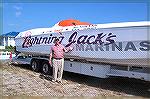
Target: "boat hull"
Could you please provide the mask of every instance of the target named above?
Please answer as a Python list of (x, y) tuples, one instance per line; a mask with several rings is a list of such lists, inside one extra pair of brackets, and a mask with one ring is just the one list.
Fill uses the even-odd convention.
[(124, 65), (149, 66), (150, 64), (150, 52), (149, 54), (150, 46), (150, 42), (148, 37), (149, 33), (148, 31), (150, 27), (146, 26), (137, 26), (135, 27), (129, 27), (109, 28), (99, 28), (95, 29), (77, 30), (72, 31), (68, 32), (56, 33), (51, 33), (39, 35), (33, 35), (32, 37), (32, 34), (27, 37), (25, 37), (15, 38), (16, 46), (17, 51), (22, 52), (26, 54), (39, 55), (49, 55), (51, 46), (55, 44), (53, 42), (56, 37), (60, 38), (62, 44), (67, 47), (71, 46), (75, 48), (71, 51), (67, 53), (65, 53), (65, 58), (69, 58), (78, 59), (80, 60), (85, 59), (86, 61), (95, 62)]

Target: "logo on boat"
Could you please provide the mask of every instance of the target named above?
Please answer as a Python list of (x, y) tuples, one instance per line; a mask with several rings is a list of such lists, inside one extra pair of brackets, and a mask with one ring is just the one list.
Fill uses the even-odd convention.
[[(68, 44), (67, 42), (66, 47), (70, 47), (69, 46), (76, 43), (77, 44), (100, 44), (100, 45), (104, 43), (105, 41), (105, 45), (107, 45), (111, 44), (115, 42), (114, 38), (116, 38), (116, 35), (112, 34), (114, 33), (103, 34), (105, 33), (100, 33), (96, 35), (82, 35), (78, 36), (78, 32), (73, 32), (70, 36), (68, 40)], [(48, 44), (53, 43), (53, 42), (57, 37), (52, 35), (51, 33), (48, 38), (47, 36), (43, 37), (45, 36), (36, 37), (38, 36), (32, 37), (30, 33), (30, 36), (28, 33), (28, 35), (24, 37), (24, 40), (22, 46), (23, 48), (27, 48), (33, 46), (33, 45), (42, 44)], [(60, 37), (59, 35), (60, 43), (61, 43), (65, 37), (62, 34)]]
[[(116, 51), (114, 50), (123, 51), (137, 51), (139, 49), (141, 51), (149, 51), (150, 49), (150, 41), (146, 41), (132, 42), (131, 41), (127, 42), (117, 42), (115, 41), (116, 37), (116, 35), (112, 33), (100, 33), (96, 35), (79, 35), (78, 32), (74, 32), (69, 36), (67, 44), (66, 43), (65, 47), (68, 47), (72, 45), (73, 44), (75, 44), (76, 50), (77, 51)], [(31, 33), (30, 36), (28, 31), (28, 35), (24, 37), (24, 41), (22, 45), (23, 48), (27, 48), (33, 46), (33, 45), (37, 45), (50, 44), (54, 42), (54, 41), (57, 37), (50, 34), (47, 38), (47, 34), (46, 36), (39, 36), (31, 37)], [(65, 37), (62, 34), (60, 37), (59, 35), (60, 43), (64, 40)]]
[(114, 38), (116, 38), (116, 35), (112, 34), (114, 33), (110, 33), (106, 34), (102, 33), (97, 34), (97, 36), (93, 35), (87, 36), (89, 35), (82, 35), (77, 38), (78, 33), (76, 32), (75, 32), (69, 37), (68, 44), (67, 43), (66, 47), (70, 46), (70, 45), (75, 43), (80, 44), (97, 44), (102, 45), (104, 42), (105, 40), (105, 45), (107, 45), (111, 44), (115, 42)]

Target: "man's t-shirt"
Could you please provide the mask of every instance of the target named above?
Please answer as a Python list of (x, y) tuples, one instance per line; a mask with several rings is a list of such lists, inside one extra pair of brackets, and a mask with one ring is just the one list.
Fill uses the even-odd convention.
[(51, 47), (52, 55), (53, 58), (64, 58), (64, 53), (65, 47), (63, 45), (59, 44), (60, 45), (55, 45)]

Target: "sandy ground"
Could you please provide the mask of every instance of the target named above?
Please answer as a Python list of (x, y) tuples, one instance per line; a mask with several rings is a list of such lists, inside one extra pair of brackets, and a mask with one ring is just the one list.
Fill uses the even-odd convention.
[(147, 82), (139, 80), (134, 79), (122, 78), (114, 78), (101, 79), (99, 78), (82, 75), (76, 74), (74, 73), (64, 72), (63, 79), (63, 83), (62, 84), (56, 83), (51, 82), (51, 76), (47, 75), (44, 75), (40, 73), (33, 72), (28, 65), (12, 65), (8, 63), (10, 62), (4, 62), (4, 61), (0, 63), (0, 71), (1, 75), (0, 86), (1, 86), (0, 91), (1, 96), (102, 96), (100, 97), (106, 96), (110, 97), (114, 96), (118, 96), (122, 97), (122, 96), (150, 98), (150, 82)]

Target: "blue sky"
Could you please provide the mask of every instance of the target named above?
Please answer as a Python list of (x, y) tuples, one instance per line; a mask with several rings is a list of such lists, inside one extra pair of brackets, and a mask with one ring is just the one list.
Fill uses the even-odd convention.
[(6, 33), (14, 31), (19, 32), (34, 28), (48, 27), (52, 27), (55, 24), (61, 20), (70, 19), (76, 19), (85, 22), (87, 22), (95, 24), (118, 22), (127, 22), (142, 21), (146, 21), (148, 20), (148, 16), (147, 5), (146, 3), (3, 3), (3, 33)]

